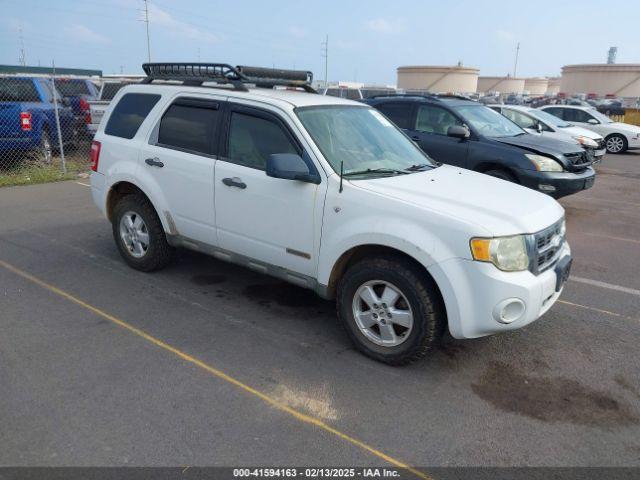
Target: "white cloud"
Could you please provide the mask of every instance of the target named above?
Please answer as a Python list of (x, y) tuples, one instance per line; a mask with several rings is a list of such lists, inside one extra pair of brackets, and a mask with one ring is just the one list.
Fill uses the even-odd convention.
[(307, 33), (306, 30), (300, 27), (296, 26), (291, 26), (290, 28), (289, 26), (289, 31), (290, 35), (297, 38), (301, 38), (305, 37)]
[(150, 28), (152, 29), (157, 26), (163, 27), (164, 30), (171, 31), (173, 34), (195, 40), (211, 43), (219, 42), (220, 38), (214, 34), (204, 31), (193, 25), (179, 20), (175, 18), (169, 13), (161, 9), (152, 3), (148, 5)]
[(110, 39), (107, 37), (97, 33), (87, 27), (83, 25), (78, 24), (74, 24), (64, 28), (65, 34), (71, 38), (77, 41), (82, 42), (99, 43), (104, 44), (110, 43)]
[(405, 28), (404, 21), (400, 19), (393, 20), (389, 20), (382, 18), (377, 18), (365, 21), (365, 27), (370, 30), (379, 33), (390, 34), (402, 32)]

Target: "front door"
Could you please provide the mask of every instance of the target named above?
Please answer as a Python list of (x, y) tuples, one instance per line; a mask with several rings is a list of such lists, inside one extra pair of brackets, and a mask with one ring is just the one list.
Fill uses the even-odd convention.
[(303, 154), (303, 146), (297, 138), (291, 125), (281, 116), (270, 110), (230, 103), (225, 121), (226, 130), (221, 147), (221, 155), (215, 166), (215, 204), (218, 239), (220, 247), (237, 254), (312, 277), (316, 272), (323, 204), (326, 181), (319, 185), (298, 181), (273, 178), (265, 175), (266, 161), (271, 154), (286, 153)]
[(446, 109), (435, 105), (421, 104), (417, 109), (414, 129), (407, 132), (410, 137), (419, 143), (420, 147), (433, 159), (440, 162), (465, 168), (467, 167), (468, 140), (450, 137), (446, 134), (450, 126), (463, 126), (463, 122)]

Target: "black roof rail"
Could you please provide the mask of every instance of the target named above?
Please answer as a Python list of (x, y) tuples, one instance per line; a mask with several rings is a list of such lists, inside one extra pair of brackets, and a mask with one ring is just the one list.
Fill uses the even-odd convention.
[(463, 95), (459, 94), (438, 94), (435, 96), (442, 98), (452, 98), (459, 99), (463, 100), (474, 101), (473, 99), (468, 96)]
[(437, 98), (437, 96), (435, 95), (416, 94), (406, 93), (389, 93), (391, 94), (387, 94), (375, 95), (371, 97), (367, 97), (370, 99), (381, 98), (405, 97), (420, 98), (425, 98), (430, 99)]
[(254, 84), (258, 87), (271, 88), (277, 86), (301, 88), (310, 93), (317, 93), (311, 86), (313, 75), (311, 71), (303, 71), (244, 66), (234, 67), (228, 64), (220, 63), (184, 63), (173, 62), (169, 63), (145, 63), (141, 66), (147, 76), (141, 83), (151, 83), (155, 80), (166, 80), (181, 81), (184, 85), (199, 86), (206, 82), (213, 82), (221, 84), (230, 84), (237, 90), (248, 91), (246, 84)]

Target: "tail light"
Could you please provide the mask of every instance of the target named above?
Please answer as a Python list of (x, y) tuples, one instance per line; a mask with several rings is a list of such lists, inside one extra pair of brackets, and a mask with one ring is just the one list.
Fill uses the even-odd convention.
[(86, 124), (90, 124), (91, 122), (90, 106), (88, 102), (84, 99), (80, 99), (79, 104), (79, 106), (81, 110), (84, 114)]
[(98, 170), (99, 159), (101, 147), (101, 142), (93, 140), (91, 145), (90, 156), (90, 160), (91, 164), (90, 167), (92, 171), (97, 172)]
[(32, 129), (32, 122), (31, 124), (32, 117), (30, 112), (21, 112), (20, 115), (20, 121), (21, 129), (24, 131), (31, 131)]

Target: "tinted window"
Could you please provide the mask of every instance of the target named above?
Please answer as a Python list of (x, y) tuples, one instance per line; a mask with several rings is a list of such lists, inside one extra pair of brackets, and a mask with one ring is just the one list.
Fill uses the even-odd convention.
[(113, 110), (105, 129), (106, 134), (120, 137), (130, 139), (134, 137), (142, 123), (150, 111), (160, 99), (160, 95), (154, 94), (130, 93), (124, 95)]
[(549, 108), (542, 110), (559, 118), (563, 118), (564, 117), (563, 112), (564, 109), (558, 108)]
[(4, 78), (0, 78), (0, 101), (7, 102), (39, 102), (40, 98), (32, 80), (24, 79)]
[(347, 99), (354, 100), (358, 100), (362, 97), (360, 97), (360, 92), (356, 89), (347, 89), (346, 93), (347, 97)]
[(63, 96), (70, 96), (89, 95), (90, 93), (87, 83), (83, 80), (77, 80), (59, 79), (55, 81), (59, 91), (61, 92)]
[(341, 92), (340, 89), (334, 88), (328, 88), (325, 93), (325, 95), (330, 96), (339, 97), (341, 96)]
[(572, 122), (587, 123), (593, 117), (586, 112), (582, 110), (574, 109), (564, 109), (564, 115), (563, 117), (565, 121)]
[(115, 95), (125, 84), (123, 83), (105, 83), (103, 87), (101, 96), (101, 100), (112, 100)]
[(443, 135), (447, 135), (449, 127), (458, 125), (462, 127), (462, 123), (455, 116), (445, 109), (436, 106), (428, 105), (419, 105), (416, 121), (416, 130), (423, 132)]
[(228, 158), (235, 163), (258, 169), (265, 169), (267, 159), (271, 154), (284, 153), (300, 153), (281, 126), (274, 122), (266, 119), (245, 114), (234, 112), (231, 117), (228, 141)]
[(379, 110), (400, 128), (407, 129), (412, 129), (412, 115), (413, 105), (407, 102), (402, 103), (387, 103), (375, 106)]
[(183, 101), (179, 100), (169, 107), (161, 121), (158, 136), (158, 144), (165, 146), (201, 153), (212, 154), (215, 128), (219, 113), (217, 104), (212, 102), (210, 106), (198, 106), (196, 102)]

